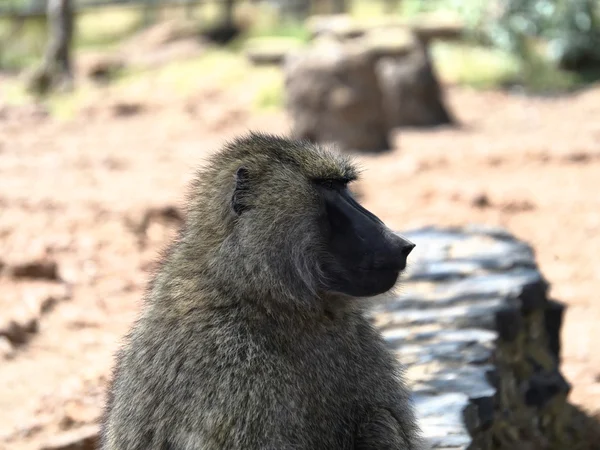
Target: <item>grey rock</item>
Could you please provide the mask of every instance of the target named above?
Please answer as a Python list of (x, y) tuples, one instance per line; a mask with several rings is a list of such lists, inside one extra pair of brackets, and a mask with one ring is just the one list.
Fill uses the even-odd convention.
[(483, 300), (469, 304), (439, 308), (396, 310), (385, 314), (381, 313), (380, 316), (385, 326), (410, 326), (432, 324), (441, 324), (445, 326), (453, 326), (459, 328), (469, 328), (475, 325), (479, 326), (484, 329), (495, 329), (495, 318), (494, 314), (504, 306), (505, 302), (503, 298)]
[[(554, 399), (564, 400), (571, 387), (560, 372), (560, 333), (565, 307), (562, 303), (547, 298), (548, 284), (537, 268), (533, 248), (501, 229), (473, 225), (463, 228), (440, 228), (429, 227), (401, 233), (417, 246), (409, 259), (410, 268), (404, 276), (402, 294), (394, 298), (383, 300), (373, 309), (371, 319), (381, 329), (384, 339), (407, 369), (407, 375), (412, 384), (413, 400), (425, 440), (431, 449), (447, 449), (480, 450), (513, 448), (500, 445), (494, 430), (513, 427), (515, 431), (528, 429), (527, 436), (551, 438), (547, 433), (549, 421), (555, 420), (556, 439), (561, 438), (562, 428), (574, 425), (544, 409)], [(536, 441), (529, 440), (524, 448), (533, 448)], [(527, 416), (532, 418), (530, 422), (522, 422)], [(500, 429), (493, 425), (502, 420)]]
[(403, 127), (408, 126), (427, 127), (450, 124), (455, 122), (445, 103), (442, 88), (437, 78), (429, 53), (428, 46), (422, 43), (417, 45), (406, 55), (383, 57), (378, 60), (377, 69), (384, 95), (384, 103), (389, 125), (393, 127)]
[(321, 143), (335, 143), (341, 150), (372, 152), (384, 151), (390, 148), (385, 113), (383, 109), (381, 89), (375, 71), (375, 60), (368, 52), (355, 45), (329, 42), (288, 55), (284, 63), (286, 106), (293, 121), (293, 132), (297, 137)]

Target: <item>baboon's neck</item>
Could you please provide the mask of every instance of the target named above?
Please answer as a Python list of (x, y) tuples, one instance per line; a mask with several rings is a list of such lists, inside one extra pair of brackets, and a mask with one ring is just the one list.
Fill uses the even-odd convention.
[[(307, 271), (299, 271), (296, 265), (292, 265), (288, 256), (281, 258), (277, 253), (286, 253), (287, 249), (277, 249), (274, 255), (247, 245), (248, 236), (239, 236), (231, 223), (221, 217), (219, 221), (208, 219), (205, 208), (197, 207), (189, 217), (185, 228), (157, 275), (151, 295), (151, 300), (158, 305), (164, 305), (164, 309), (173, 308), (182, 311), (194, 309), (246, 306), (253, 308), (259, 313), (276, 316), (287, 322), (297, 323), (301, 320), (320, 320), (325, 317), (337, 319), (361, 310), (364, 301), (339, 294), (318, 292), (314, 287), (315, 283), (312, 277), (310, 260), (304, 265)], [(302, 254), (311, 254), (309, 249)]]
[(161, 314), (173, 311), (180, 315), (192, 310), (245, 308), (257, 314), (271, 317), (278, 322), (297, 326), (301, 323), (328, 322), (341, 320), (350, 315), (354, 315), (362, 309), (360, 300), (341, 295), (326, 293), (305, 294), (301, 296), (294, 296), (294, 291), (285, 289), (285, 286), (276, 286), (271, 290), (267, 289), (266, 282), (237, 274), (235, 264), (218, 261), (218, 252), (197, 253), (193, 247), (186, 246), (183, 242), (176, 247), (157, 274), (150, 297), (151, 301)]

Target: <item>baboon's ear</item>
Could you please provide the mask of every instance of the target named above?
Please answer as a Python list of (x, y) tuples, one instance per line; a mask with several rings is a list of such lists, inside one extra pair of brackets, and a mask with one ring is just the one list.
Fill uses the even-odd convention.
[(241, 215), (245, 211), (249, 209), (249, 205), (246, 202), (250, 187), (249, 172), (245, 167), (241, 167), (236, 171), (235, 178), (235, 187), (231, 201), (232, 208), (236, 215)]

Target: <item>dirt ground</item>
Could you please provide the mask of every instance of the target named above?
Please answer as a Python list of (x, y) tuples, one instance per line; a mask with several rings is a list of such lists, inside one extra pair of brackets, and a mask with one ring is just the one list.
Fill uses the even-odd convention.
[[(72, 120), (60, 121), (44, 117), (33, 107), (0, 107), (0, 262), (8, 267), (42, 258), (56, 261), (61, 282), (15, 278), (6, 269), (0, 279), (0, 322), (34, 313), (39, 320), (37, 332), (24, 344), (11, 351), (6, 341), (0, 341), (0, 446), (0, 448), (34, 449), (57, 433), (97, 421), (104, 398), (104, 389), (118, 343), (134, 318), (151, 268), (160, 250), (172, 234), (174, 225), (154, 220), (148, 229), (146, 246), (142, 246), (133, 228), (148, 209), (181, 205), (185, 189), (197, 165), (227, 139), (251, 129), (285, 133), (290, 127), (284, 113), (268, 113), (252, 116), (247, 101), (231, 93), (204, 86), (185, 101), (154, 98), (151, 92), (138, 107), (99, 104)], [(387, 155), (359, 157), (364, 172), (359, 187), (363, 203), (396, 230), (426, 225), (481, 223), (503, 226), (534, 246), (543, 272), (552, 285), (551, 295), (569, 304), (563, 336), (564, 372), (574, 387), (571, 400), (593, 411), (600, 407), (600, 353), (594, 343), (600, 336), (600, 135), (600, 87), (563, 99), (532, 99), (495, 92), (480, 92), (450, 86), (447, 99), (463, 126), (429, 131), (401, 131), (395, 138), (395, 150)], [(47, 304), (50, 290), (61, 288), (52, 305)]]

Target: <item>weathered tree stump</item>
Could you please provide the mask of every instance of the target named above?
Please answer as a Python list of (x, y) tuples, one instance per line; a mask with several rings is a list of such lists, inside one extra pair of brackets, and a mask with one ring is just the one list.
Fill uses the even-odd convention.
[(375, 70), (375, 58), (360, 46), (330, 42), (317, 45), (305, 51), (301, 51), (288, 56), (284, 65), (285, 77), (286, 105), (294, 123), (293, 135), (316, 142), (335, 142), (342, 150), (377, 152), (389, 149), (388, 130), (379, 82)]
[(560, 372), (560, 332), (565, 306), (547, 297), (548, 284), (538, 270), (532, 249), (503, 230), (473, 227), (440, 229), (426, 228), (402, 233), (417, 245), (409, 260), (409, 269), (405, 275), (401, 296), (381, 303), (371, 317), (407, 369), (407, 376), (412, 386), (417, 415), (425, 437), (431, 449), (498, 450), (529, 449), (595, 449), (600, 441), (600, 425), (567, 402), (570, 386)]

